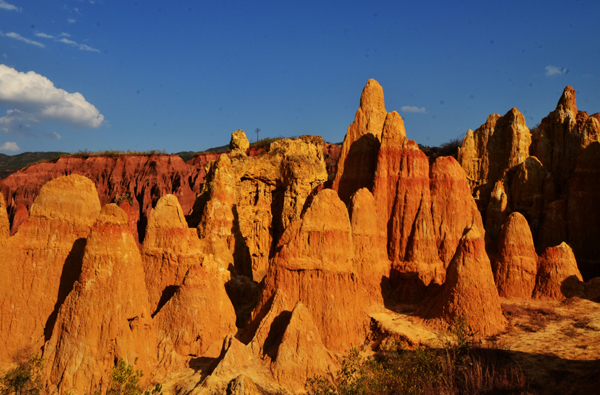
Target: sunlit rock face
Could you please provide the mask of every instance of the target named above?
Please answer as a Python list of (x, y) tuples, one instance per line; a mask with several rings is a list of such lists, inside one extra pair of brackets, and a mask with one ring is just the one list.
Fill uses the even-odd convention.
[(268, 151), (262, 155), (249, 157), (238, 150), (222, 156), (216, 161), (210, 164), (206, 183), (194, 207), (191, 225), (197, 226), (200, 238), (206, 238), (212, 235), (223, 240), (233, 254), (237, 273), (249, 276), (258, 282), (266, 275), (269, 265), (269, 256), (280, 237), (291, 222), (299, 218), (307, 201), (317, 186), (328, 180), (324, 159), (322, 138), (315, 136), (302, 136), (297, 140), (287, 139), (278, 140), (270, 144)]
[(352, 239), (352, 230), (347, 209), (335, 191), (325, 189), (316, 196), (302, 218), (294, 222), (286, 231), (281, 239), (265, 280), (263, 291), (259, 302), (253, 313), (253, 322), (259, 322), (263, 318), (276, 292), (281, 289), (287, 296), (286, 310), (291, 311), (297, 302), (302, 302), (311, 313), (323, 340), (323, 344), (332, 351), (348, 350), (352, 344), (359, 344), (365, 338), (368, 321), (364, 311), (369, 302), (360, 290), (360, 283), (354, 270), (354, 251)]
[(192, 164), (187, 164), (177, 155), (124, 155), (118, 156), (62, 157), (55, 162), (38, 163), (15, 173), (0, 181), (0, 189), (9, 203), (9, 213), (14, 213), (18, 205), (23, 204), (29, 209), (44, 183), (63, 175), (78, 174), (89, 178), (95, 185), (101, 204), (105, 205), (127, 195), (131, 200), (131, 208), (139, 216), (139, 237), (143, 239), (145, 226), (151, 210), (161, 196), (168, 193), (176, 195), (186, 213), (190, 210), (203, 181), (198, 175), (198, 167)]
[(498, 251), (493, 260), (494, 279), (500, 296), (512, 298), (531, 298), (536, 281), (537, 269), (537, 256), (531, 232), (527, 221), (522, 214), (515, 212), (509, 215), (502, 228), (498, 242)]
[(106, 388), (108, 377), (115, 360), (122, 359), (145, 372), (144, 384), (149, 382), (150, 374), (156, 367), (156, 336), (152, 324), (151, 315), (140, 252), (128, 227), (127, 214), (115, 204), (109, 204), (102, 209), (91, 230), (85, 246), (80, 275), (72, 290), (60, 307), (52, 335), (45, 346), (43, 355), (47, 363), (47, 375), (50, 388), (58, 389), (60, 393), (74, 392), (87, 393), (98, 388)]
[(503, 316), (499, 296), (495, 285), (490, 262), (486, 253), (483, 232), (476, 226), (466, 231), (448, 268), (445, 282), (436, 293), (426, 300), (419, 310), (419, 314), (429, 321), (442, 320), (448, 323), (453, 323), (463, 319), (481, 336), (487, 336), (496, 334), (503, 330), (506, 324), (506, 320)]
[(332, 188), (337, 191), (341, 199), (347, 204), (354, 193), (359, 189), (364, 187), (372, 189), (373, 177), (376, 167), (377, 152), (379, 151), (384, 124), (388, 114), (385, 108), (383, 89), (377, 81), (370, 79), (361, 93), (360, 106), (356, 113), (354, 122), (350, 125), (346, 134), (338, 161), (337, 170), (333, 183)]
[(529, 155), (529, 147), (531, 143), (531, 133), (526, 125), (524, 117), (517, 109), (513, 108), (503, 116), (496, 114), (490, 115), (485, 123), (474, 131), (468, 131), (458, 152), (458, 161), (465, 170), (474, 194), (479, 197), (480, 208), (485, 208), (488, 203), (488, 199), (496, 182), (501, 179), (505, 171), (523, 162)]
[(551, 112), (543, 119), (533, 134), (533, 139), (529, 154), (537, 157), (548, 171), (553, 175), (555, 182), (554, 199), (559, 198), (565, 189), (575, 167), (579, 155), (583, 149), (593, 142), (597, 142), (599, 137), (599, 124), (594, 117), (590, 118), (586, 112), (577, 110), (575, 90), (570, 86), (566, 86), (555, 110)]
[(557, 246), (547, 248), (539, 258), (537, 277), (533, 297), (541, 299), (553, 299), (562, 300), (569, 296), (569, 289), (574, 281), (575, 285), (583, 280), (579, 270), (572, 249), (564, 242)]
[(0, 205), (0, 241), (3, 245), (2, 259), (0, 264), (3, 272), (0, 291), (0, 347), (3, 351), (0, 356), (0, 363), (12, 362), (15, 357), (24, 350), (38, 350), (52, 333), (58, 308), (70, 292), (81, 271), (81, 264), (87, 237), (94, 222), (100, 211), (100, 204), (95, 186), (89, 179), (76, 175), (72, 175), (55, 179), (43, 185), (31, 209), (31, 214), (12, 238), (8, 239), (8, 226), (5, 205)]

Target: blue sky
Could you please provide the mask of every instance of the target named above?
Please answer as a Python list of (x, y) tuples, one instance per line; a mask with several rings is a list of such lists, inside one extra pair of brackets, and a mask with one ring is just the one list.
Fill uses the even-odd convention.
[(244, 129), (252, 140), (258, 127), (261, 137), (319, 134), (330, 142), (341, 142), (359, 104), (360, 92), (369, 78), (377, 79), (384, 88), (387, 111), (397, 110), (404, 119), (408, 137), (426, 145), (437, 145), (482, 125), (490, 113), (504, 114), (514, 106), (524, 113), (530, 128), (553, 110), (566, 84), (576, 88), (579, 109), (591, 113), (600, 112), (600, 2), (596, 1), (315, 1), (145, 1), (73, 0), (51, 1), (0, 0), (0, 152), (12, 154), (28, 151), (133, 150), (197, 151), (226, 144), (233, 130)]

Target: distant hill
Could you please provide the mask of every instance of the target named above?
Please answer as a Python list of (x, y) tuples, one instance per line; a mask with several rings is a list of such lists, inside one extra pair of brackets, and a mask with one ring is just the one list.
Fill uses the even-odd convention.
[(41, 161), (57, 159), (62, 156), (69, 155), (68, 153), (60, 152), (26, 152), (16, 155), (10, 155), (0, 154), (0, 179), (4, 178), (22, 168)]

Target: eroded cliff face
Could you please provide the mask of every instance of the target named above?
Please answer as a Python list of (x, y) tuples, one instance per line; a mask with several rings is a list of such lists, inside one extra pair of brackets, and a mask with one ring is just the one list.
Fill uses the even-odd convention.
[(100, 202), (103, 206), (127, 194), (131, 197), (132, 208), (140, 217), (139, 236), (143, 239), (146, 222), (152, 208), (160, 196), (169, 193), (176, 195), (187, 213), (191, 208), (202, 183), (197, 168), (192, 165), (188, 165), (177, 155), (153, 155), (149, 156), (127, 155), (114, 157), (91, 156), (86, 158), (82, 157), (63, 157), (54, 162), (39, 163), (17, 172), (0, 181), (0, 189), (8, 203), (9, 215), (13, 215), (18, 205), (22, 204), (29, 209), (43, 184), (57, 177), (72, 174), (82, 175), (92, 180), (96, 187)]
[(338, 162), (336, 174), (331, 188), (336, 190), (344, 203), (348, 203), (351, 196), (359, 189), (364, 187), (372, 189), (373, 177), (376, 167), (376, 155), (380, 148), (382, 131), (387, 115), (384, 102), (383, 89), (377, 81), (370, 79), (363, 90), (360, 101), (360, 106), (356, 113), (354, 122), (349, 126), (342, 147)]
[(589, 278), (600, 275), (596, 243), (590, 242), (592, 238), (597, 238), (600, 234), (593, 218), (596, 211), (592, 203), (595, 185), (594, 178), (594, 147), (598, 141), (600, 132), (597, 118), (577, 109), (574, 88), (567, 86), (558, 102), (557, 107), (530, 133), (521, 114), (514, 108), (501, 118), (496, 114), (490, 116), (485, 124), (475, 131), (467, 132), (457, 157), (468, 176), (472, 192), (484, 217), (487, 250), (490, 255), (495, 255), (498, 248), (497, 242), (502, 226), (511, 212), (519, 212), (525, 217), (531, 230), (537, 252), (541, 254), (547, 248), (566, 242), (571, 244), (585, 278)]
[(81, 271), (82, 260), (88, 234), (100, 211), (100, 202), (93, 182), (83, 176), (73, 175), (55, 179), (44, 185), (31, 208), (31, 215), (14, 236), (8, 238), (7, 216), (4, 206), (0, 207), (0, 241), (3, 245), (1, 264), (3, 273), (0, 294), (0, 347), (3, 351), (0, 356), (0, 362), (9, 363), (20, 353), (30, 349), (39, 349), (49, 337), (55, 324), (58, 309), (70, 292)]
[(238, 150), (222, 156), (210, 165), (207, 181), (194, 207), (191, 224), (196, 225), (195, 218), (197, 218), (198, 234), (202, 238), (212, 235), (221, 239), (227, 244), (234, 257), (234, 265), (237, 272), (259, 281), (263, 278), (269, 268), (269, 260), (273, 247), (290, 223), (299, 218), (310, 195), (316, 187), (328, 180), (324, 159), (322, 138), (315, 136), (303, 136), (296, 140), (284, 139), (273, 142), (263, 156), (249, 157), (242, 151)]
[[(133, 235), (142, 243), (150, 212), (160, 197), (166, 194), (172, 194), (176, 196), (185, 214), (188, 215), (204, 182), (206, 175), (206, 167), (210, 162), (218, 159), (222, 153), (198, 154), (186, 163), (178, 155), (153, 155), (149, 156), (131, 155), (115, 156), (63, 157), (53, 162), (45, 162), (32, 165), (0, 180), (0, 193), (3, 194), (11, 224), (11, 235), (15, 233), (21, 224), (27, 219), (30, 208), (43, 185), (54, 178), (71, 174), (83, 175), (94, 182), (102, 205), (119, 200), (128, 201), (122, 198), (128, 195), (131, 200), (131, 214), (137, 218), (135, 225), (138, 229)], [(334, 175), (338, 157), (341, 149), (339, 145), (323, 143), (323, 153), (330, 179)], [(246, 147), (248, 156), (258, 156), (265, 152), (265, 147), (251, 148)]]
[[(93, 225), (86, 243), (80, 275), (71, 292), (60, 307), (52, 334), (45, 346), (43, 355), (47, 362), (48, 380), (51, 388), (61, 393), (73, 392), (85, 393), (99, 387), (105, 389), (108, 384), (106, 380), (116, 359), (123, 359), (129, 363), (134, 363), (149, 375), (156, 366), (156, 336), (153, 330), (141, 256), (128, 226), (126, 213), (113, 203), (104, 207)], [(151, 377), (146, 377), (143, 382), (148, 383)]]

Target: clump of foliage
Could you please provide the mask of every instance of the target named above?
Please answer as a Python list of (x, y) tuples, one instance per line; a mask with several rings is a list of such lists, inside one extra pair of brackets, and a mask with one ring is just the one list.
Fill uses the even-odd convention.
[(38, 356), (32, 356), (25, 362), (20, 363), (17, 367), (7, 372), (4, 376), (0, 378), (0, 395), (39, 395), (42, 390), (41, 372), (43, 368), (43, 359)]
[(342, 367), (332, 382), (323, 376), (317, 376), (307, 379), (306, 390), (312, 395), (413, 394), (469, 394), (492, 393), (527, 393), (528, 383), (525, 376), (519, 367), (510, 361), (499, 349), (483, 348), (476, 346), (474, 339), (475, 334), (464, 319), (458, 321), (452, 329), (447, 339), (442, 342), (440, 349), (420, 347), (414, 350), (407, 350), (397, 342), (387, 347), (383, 346), (373, 357), (361, 358), (359, 350), (353, 348), (342, 363)]
[(113, 368), (111, 375), (109, 387), (105, 395), (162, 395), (162, 387), (160, 384), (156, 384), (153, 388), (143, 391), (139, 383), (144, 373), (140, 370), (134, 370), (134, 367), (130, 365), (121, 358)]
[(129, 193), (125, 193), (125, 194), (115, 198), (114, 202), (116, 203), (114, 204), (120, 205), (120, 204), (123, 200), (127, 201), (131, 206), (133, 203), (133, 201)]
[[(9, 371), (2, 377), (0, 377), (0, 395), (40, 395), (45, 393), (42, 382), (41, 375), (44, 366), (44, 362), (42, 358), (38, 356), (32, 356), (28, 361), (21, 363), (15, 368)], [(126, 363), (123, 359), (120, 359), (113, 368), (109, 378), (109, 385), (105, 395), (162, 395), (162, 388), (161, 384), (157, 384), (149, 389), (142, 390), (140, 386), (140, 381), (143, 376), (143, 372)], [(91, 395), (102, 395), (102, 391), (97, 390)]]

